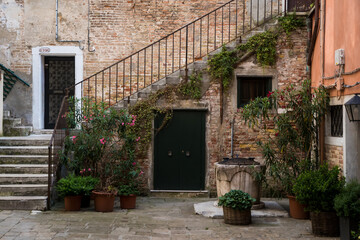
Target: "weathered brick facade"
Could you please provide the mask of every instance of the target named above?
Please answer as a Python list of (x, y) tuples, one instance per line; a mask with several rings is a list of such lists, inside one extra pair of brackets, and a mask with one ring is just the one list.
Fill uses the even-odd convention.
[(339, 166), (342, 170), (344, 169), (343, 158), (343, 148), (342, 146), (338, 146), (327, 144), (325, 144), (325, 159), (329, 166)]

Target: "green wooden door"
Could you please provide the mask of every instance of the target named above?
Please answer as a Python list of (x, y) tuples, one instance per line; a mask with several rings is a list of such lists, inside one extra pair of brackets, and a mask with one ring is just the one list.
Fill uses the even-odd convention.
[[(173, 117), (166, 126), (155, 135), (154, 158), (154, 190), (204, 190), (205, 162), (205, 112), (201, 111), (174, 111)], [(162, 122), (163, 116), (160, 116), (155, 119), (155, 128), (158, 129)]]

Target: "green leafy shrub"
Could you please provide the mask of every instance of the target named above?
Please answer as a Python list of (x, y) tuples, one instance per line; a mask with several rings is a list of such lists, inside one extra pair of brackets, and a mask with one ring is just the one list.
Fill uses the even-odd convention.
[(57, 191), (61, 198), (62, 197), (68, 196), (85, 195), (90, 195), (91, 191), (92, 191), (99, 180), (90, 176), (85, 177), (79, 176), (75, 176), (73, 173), (65, 178), (60, 179), (57, 184), (56, 187)]
[(251, 209), (252, 205), (252, 203), (257, 201), (248, 194), (240, 190), (231, 190), (231, 191), (227, 193), (221, 197), (219, 199), (218, 205), (240, 210), (246, 210)]
[(301, 173), (294, 183), (293, 190), (298, 201), (303, 204), (306, 205), (306, 209), (310, 211), (321, 212), (329, 212), (334, 211), (334, 200), (337, 194), (341, 192), (344, 186), (345, 182), (344, 178), (340, 176), (340, 169), (336, 166), (330, 169), (326, 164), (321, 166), (318, 170), (311, 171), (311, 170)]
[(139, 195), (140, 191), (139, 193), (138, 186), (136, 184), (132, 183), (133, 184), (124, 185), (120, 185), (118, 188), (118, 195), (123, 196), (128, 196), (133, 194), (135, 195)]
[(237, 61), (236, 51), (228, 51), (225, 46), (223, 46), (221, 52), (216, 54), (213, 56), (208, 60), (209, 72), (212, 78), (215, 79), (220, 80), (225, 90), (229, 88), (231, 78), (233, 74), (234, 68)]
[(277, 33), (276, 33), (272, 31), (265, 31), (267, 32), (260, 33), (253, 36), (249, 38), (247, 42), (244, 44), (239, 46), (239, 49), (243, 51), (254, 51), (256, 55), (257, 59), (257, 60), (261, 65), (266, 66), (264, 65), (270, 66), (274, 65), (276, 61), (276, 53), (277, 37), (278, 37)]
[(359, 218), (360, 221), (360, 184), (354, 180), (346, 184), (346, 185), (340, 194), (335, 197), (335, 202), (334, 207), (336, 211), (338, 216), (347, 217)]
[(305, 25), (304, 18), (302, 17), (297, 17), (295, 13), (291, 14), (289, 14), (285, 16), (281, 17), (278, 18), (278, 20), (282, 30), (286, 33), (287, 36), (289, 36), (291, 32), (297, 29), (297, 28), (304, 27)]
[(196, 72), (189, 76), (189, 80), (188, 82), (181, 85), (180, 86), (179, 90), (182, 95), (190, 97), (194, 99), (199, 99), (202, 97), (201, 92), (201, 87), (202, 75), (200, 72)]

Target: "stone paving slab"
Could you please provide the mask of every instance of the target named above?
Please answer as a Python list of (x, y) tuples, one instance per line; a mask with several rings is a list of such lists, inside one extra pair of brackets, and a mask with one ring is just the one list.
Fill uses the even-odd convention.
[(316, 238), (311, 233), (311, 225), (309, 220), (296, 220), (291, 218), (263, 217), (253, 218), (252, 224), (247, 226), (237, 226), (225, 224), (222, 219), (205, 218), (194, 213), (194, 204), (208, 201), (211, 199), (190, 199), (156, 198), (138, 198), (136, 210), (120, 210), (118, 199), (113, 213), (96, 213), (92, 207), (76, 212), (67, 212), (63, 210), (63, 203), (59, 204), (50, 211), (22, 211), (18, 210), (12, 211), (8, 210), (0, 211), (0, 239), (37, 239), (123, 239), (140, 240), (173, 239), (209, 240), (216, 239), (233, 240), (237, 239), (252, 240), (263, 239), (267, 240), (276, 239), (339, 239), (337, 238)]

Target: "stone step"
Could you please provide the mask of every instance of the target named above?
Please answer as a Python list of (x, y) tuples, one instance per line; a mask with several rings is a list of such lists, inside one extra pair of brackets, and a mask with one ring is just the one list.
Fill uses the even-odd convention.
[(50, 141), (51, 135), (47, 134), (48, 135), (32, 135), (26, 136), (4, 137), (0, 137), (0, 146), (48, 146)]
[(210, 194), (209, 191), (205, 190), (196, 191), (188, 190), (151, 190), (150, 193), (150, 197), (169, 198), (209, 198)]
[(44, 184), (12, 184), (8, 185), (0, 185), (0, 196), (47, 196), (48, 185)]
[(48, 180), (48, 174), (0, 174), (0, 184), (6, 185), (13, 184), (47, 184)]
[(0, 167), (0, 173), (13, 174), (17, 174), (21, 173), (28, 174), (47, 174), (48, 172), (48, 165), (46, 164), (1, 164)]
[(45, 196), (6, 196), (4, 197), (0, 197), (0, 209), (3, 210), (15, 210), (13, 209), (20, 210), (39, 210), (43, 211), (46, 210), (47, 204), (47, 197)]
[(23, 123), (22, 122), (21, 118), (4, 118), (3, 121), (4, 128), (13, 127), (19, 126)]
[(47, 164), (48, 160), (48, 155), (0, 155), (0, 164)]
[(48, 153), (48, 146), (0, 146), (0, 155), (43, 155), (47, 155)]
[(13, 127), (5, 128), (4, 126), (4, 135), (7, 136), (29, 136), (33, 129), (32, 126), (16, 126), (18, 127)]
[(37, 130), (33, 130), (33, 134), (40, 135), (50, 135), (52, 134), (54, 130), (52, 129), (35, 129)]

